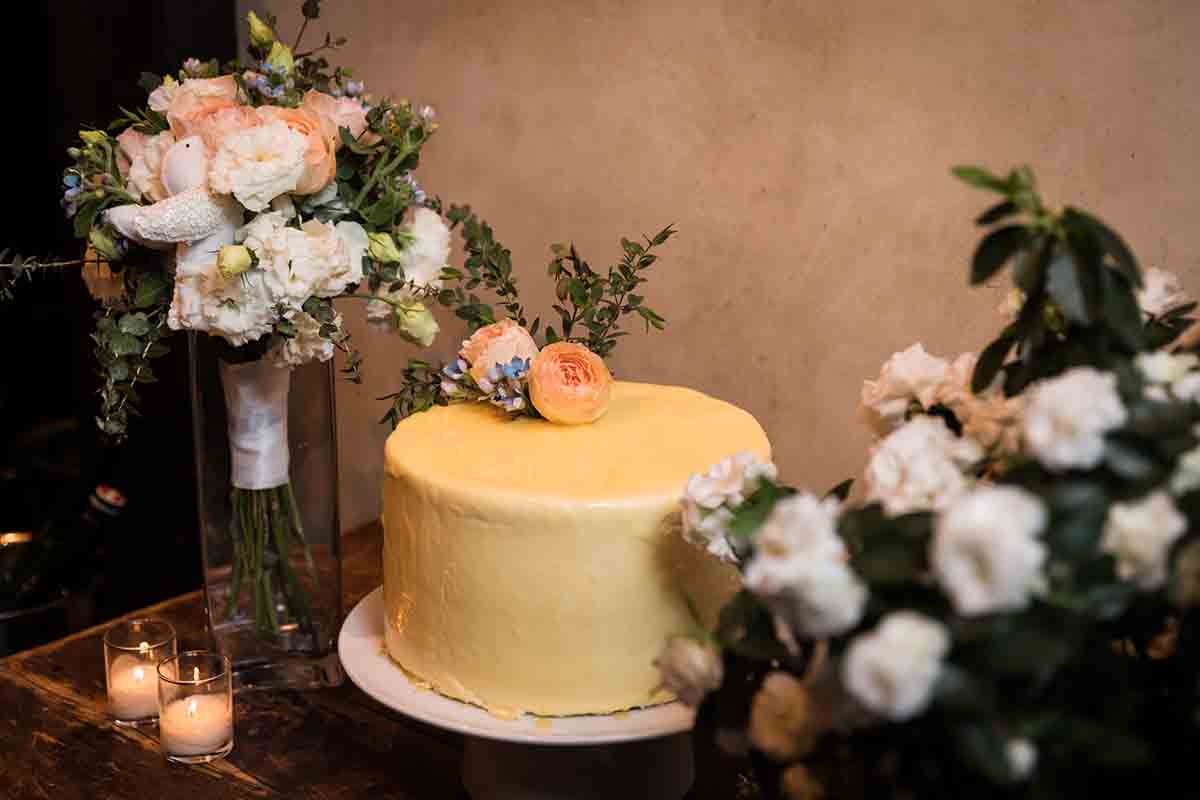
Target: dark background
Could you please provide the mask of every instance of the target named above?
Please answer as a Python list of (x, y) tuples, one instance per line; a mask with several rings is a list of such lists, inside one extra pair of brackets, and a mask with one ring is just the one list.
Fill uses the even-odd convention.
[[(132, 421), (129, 441), (117, 449), (103, 444), (95, 425), (98, 386), (89, 337), (96, 307), (75, 267), (18, 283), (15, 301), (0, 305), (3, 369), (0, 373), (0, 531), (70, 528), (80, 516), (95, 485), (106, 482), (122, 491), (129, 501), (123, 514), (105, 530), (103, 548), (94, 552), (78, 577), (81, 583), (99, 579), (93, 623), (201, 586), (200, 560), (185, 338), (178, 334), (168, 340), (173, 352), (154, 363), (160, 382), (143, 388), (142, 417)], [(52, 0), (43, 4), (21, 4), (5, 15), (10, 53), (27, 53), (9, 62), (7, 87), (15, 96), (0, 126), (6, 172), (0, 246), (29, 256), (77, 258), (83, 251), (60, 207), (62, 170), (69, 164), (65, 153), (82, 125), (105, 127), (123, 107), (144, 106), (147, 95), (136, 85), (141, 72), (176, 72), (186, 57), (230, 59), (236, 55), (236, 12), (234, 0), (180, 2)], [(63, 631), (45, 630), (47, 638)]]

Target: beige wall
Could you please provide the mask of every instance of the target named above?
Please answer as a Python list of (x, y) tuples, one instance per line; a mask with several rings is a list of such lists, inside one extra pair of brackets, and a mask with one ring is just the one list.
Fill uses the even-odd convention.
[[(612, 361), (621, 377), (694, 386), (751, 410), (767, 428), (785, 476), (822, 490), (861, 468), (868, 439), (853, 418), (859, 386), (890, 353), (920, 339), (933, 352), (949, 355), (980, 346), (995, 329), (999, 289), (968, 290), (964, 273), (976, 235), (970, 219), (986, 200), (947, 177), (951, 164), (978, 160), (1000, 169), (1022, 161), (1036, 166), (1049, 201), (1090, 207), (1125, 233), (1144, 264), (1178, 270), (1191, 288), (1200, 290), (1200, 160), (1196, 134), (1200, 117), (1200, 4), (1186, 0), (909, 0), (729, 0), (399, 1), (328, 2), (315, 31), (349, 36), (351, 45), (333, 57), (366, 80), (369, 90), (436, 104), (443, 127), (428, 148), (420, 175), (432, 191), (481, 211), (512, 250), (529, 301), (538, 306), (550, 300), (543, 278), (550, 242), (572, 238), (595, 265), (618, 256), (618, 237), (677, 223), (679, 230), (647, 294), (671, 322), (665, 334), (627, 338)], [(367, 356), (368, 382), (339, 393), (344, 517), (348, 527), (375, 517), (384, 429), (374, 424), (411, 348), (364, 332), (358, 307), (346, 310)], [(281, 31), (296, 31), (298, 0), (265, 3), (281, 17)], [(451, 353), (462, 328), (447, 318), (438, 354)]]

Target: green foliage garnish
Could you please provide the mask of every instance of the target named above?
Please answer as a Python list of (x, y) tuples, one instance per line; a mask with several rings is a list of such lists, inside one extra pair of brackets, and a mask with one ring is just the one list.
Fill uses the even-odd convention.
[(393, 429), (404, 418), (412, 414), (427, 410), (435, 405), (446, 405), (448, 401), (440, 390), (442, 377), (439, 369), (431, 363), (418, 359), (411, 359), (402, 373), (401, 390), (377, 399), (389, 400), (392, 404), (387, 413), (380, 419), (380, 423), (388, 423)]

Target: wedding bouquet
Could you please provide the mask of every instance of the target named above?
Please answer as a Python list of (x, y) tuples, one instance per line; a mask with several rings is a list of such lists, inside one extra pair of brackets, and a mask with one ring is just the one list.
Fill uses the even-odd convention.
[[(414, 177), (422, 147), (437, 127), (432, 109), (373, 97), (346, 69), (332, 68), (320, 52), (343, 45), (326, 35), (324, 44), (302, 53), (284, 43), (276, 36), (274, 20), (249, 13), (249, 65), (188, 59), (177, 74), (141, 76), (147, 105), (122, 113), (106, 130), (83, 130), (63, 179), (63, 207), (88, 248), (82, 262), (87, 285), (103, 303), (93, 338), (103, 380), (98, 425), (114, 440), (125, 438), (141, 385), (154, 380), (152, 361), (167, 352), (165, 340), (173, 330), (206, 334), (219, 343), (232, 463), (233, 568), (226, 613), (235, 614), (248, 602), (261, 634), (278, 632), (280, 607), (303, 627), (308, 617), (305, 591), (293, 561), (311, 564), (288, 474), (287, 402), (290, 368), (344, 352), (347, 377), (359, 380), (360, 361), (334, 302), (349, 299), (368, 301), (368, 316), (415, 342), (428, 346), (439, 329), (422, 298), (437, 292), (449, 252), (450, 231)], [(319, 15), (319, 2), (304, 3), (304, 26)], [(7, 266), (21, 269), (40, 264), (19, 259)]]
[(730, 457), (688, 483), (684, 499), (684, 536), (739, 570), (743, 590), (723, 609), (718, 627), (672, 638), (657, 661), (665, 684), (715, 727), (720, 744), (755, 760), (764, 797), (1075, 797), (1094, 789), (1125, 793), (1181, 785), (1200, 737), (1197, 727), (1200, 612), (1200, 361), (1190, 329), (1193, 308), (1169, 272), (1142, 272), (1121, 237), (1093, 216), (1071, 207), (1056, 213), (1044, 208), (1028, 169), (997, 177), (979, 168), (959, 168), (958, 176), (1003, 198), (977, 220), (991, 229), (973, 256), (972, 283), (982, 283), (1010, 266), (1016, 288), (1004, 306), (1010, 322), (982, 354), (943, 361), (917, 345), (890, 358), (878, 379), (864, 384), (859, 413), (878, 435), (865, 471), (865, 503), (848, 504), (846, 483), (824, 498), (780, 483), (774, 467), (747, 456)]

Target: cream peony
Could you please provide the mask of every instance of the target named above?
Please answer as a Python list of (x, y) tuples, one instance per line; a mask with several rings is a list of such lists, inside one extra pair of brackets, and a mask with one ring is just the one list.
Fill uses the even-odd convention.
[(850, 644), (842, 661), (841, 678), (848, 692), (870, 711), (893, 721), (908, 720), (923, 712), (929, 704), (934, 684), (940, 674), (942, 662), (950, 647), (949, 633), (941, 623), (912, 611), (896, 611), (887, 615), (872, 632), (859, 634)]
[(1054, 378), (1038, 382), (1029, 390), (1023, 427), (1024, 440), (1031, 453), (1045, 466), (1057, 470), (1077, 468), (1090, 469), (1099, 464), (1104, 455), (1104, 435), (1125, 423), (1128, 414), (1118, 394), (1116, 376), (1087, 367), (1076, 367)]
[(754, 555), (747, 561), (743, 581), (789, 629), (811, 638), (824, 638), (842, 633), (856, 625), (860, 619), (867, 599), (867, 589), (847, 565), (848, 556), (843, 542), (836, 532), (837, 500), (822, 500), (806, 492), (779, 501), (754, 538)]
[(162, 168), (165, 155), (175, 143), (175, 138), (168, 130), (153, 136), (148, 136), (130, 127), (121, 133), (117, 138), (121, 156), (118, 160), (118, 165), (130, 184), (138, 195), (152, 202), (156, 202), (165, 199), (169, 194), (162, 181)]
[(267, 285), (276, 303), (298, 309), (310, 296), (334, 297), (362, 279), (362, 258), (366, 249), (367, 235), (359, 224), (344, 221), (334, 225), (310, 219), (300, 229), (287, 225), (284, 214), (276, 211), (260, 214), (238, 232), (236, 238), (254, 252), (265, 274)]
[(939, 516), (930, 549), (930, 561), (936, 578), (950, 596), (958, 613), (967, 616), (1024, 609), (1030, 597), (1044, 586), (1042, 570), (1047, 557), (1046, 547), (1037, 539), (1047, 524), (1047, 512), (1037, 497), (1019, 488), (1007, 486), (986, 486), (975, 489), (959, 498)]
[[(335, 347), (330, 340), (320, 335), (321, 325), (317, 319), (302, 310), (292, 309), (284, 313), (284, 318), (295, 327), (295, 335), (284, 339), (272, 353), (272, 359), (278, 365), (284, 367), (293, 367), (315, 361), (325, 362), (333, 358)], [(332, 324), (340, 330), (342, 326), (342, 317), (337, 313)]]
[(917, 511), (943, 509), (971, 485), (963, 470), (983, 458), (983, 450), (973, 441), (955, 436), (939, 417), (918, 416), (873, 446), (865, 473), (868, 500), (881, 503), (889, 514), (896, 515)]
[(708, 693), (719, 688), (723, 680), (723, 667), (720, 653), (711, 646), (686, 637), (676, 636), (669, 639), (663, 650), (653, 663), (659, 670), (661, 677), (660, 687), (673, 693), (684, 704), (694, 708), (699, 706)]
[(1178, 275), (1159, 268), (1152, 268), (1144, 271), (1142, 288), (1137, 291), (1137, 298), (1142, 311), (1153, 317), (1158, 317), (1173, 309), (1191, 302), (1183, 287)]
[(218, 193), (231, 194), (247, 209), (257, 212), (265, 210), (276, 196), (295, 190), (306, 169), (307, 139), (280, 120), (275, 120), (226, 136), (212, 161), (209, 178), (212, 189)]
[(416, 287), (437, 289), (442, 286), (440, 275), (447, 262), (450, 252), (450, 231), (438, 213), (426, 208), (417, 208), (407, 228), (405, 237), (409, 244), (401, 251), (399, 263), (404, 273), (405, 280)]
[(1117, 574), (1124, 580), (1134, 583), (1143, 591), (1151, 591), (1161, 587), (1167, 581), (1169, 548), (1187, 531), (1187, 521), (1168, 494), (1162, 491), (1157, 491), (1136, 502), (1116, 503), (1109, 509), (1100, 549), (1115, 556)]

